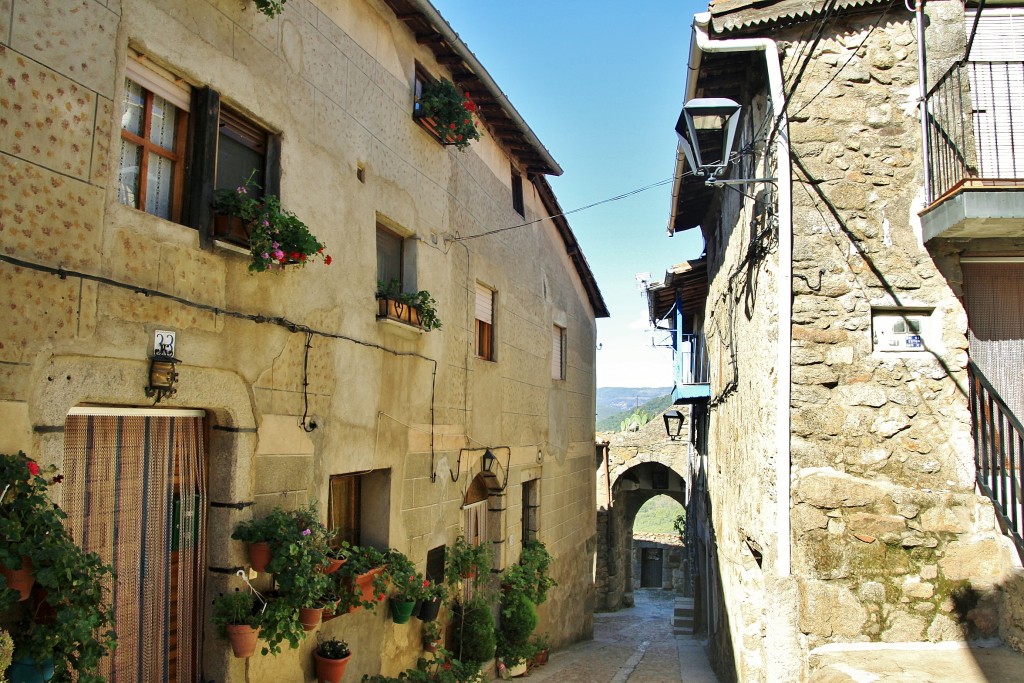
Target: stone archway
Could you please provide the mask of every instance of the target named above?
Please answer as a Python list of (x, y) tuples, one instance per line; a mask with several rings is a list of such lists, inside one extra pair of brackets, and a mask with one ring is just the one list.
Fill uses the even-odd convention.
[(598, 475), (598, 561), (596, 583), (596, 601), (598, 609), (612, 611), (632, 604), (632, 528), (638, 511), (649, 500), (660, 495), (667, 495), (676, 500), (685, 508), (688, 437), (673, 439), (666, 434), (661, 420), (656, 418), (636, 432), (613, 434), (605, 447), (602, 443)]

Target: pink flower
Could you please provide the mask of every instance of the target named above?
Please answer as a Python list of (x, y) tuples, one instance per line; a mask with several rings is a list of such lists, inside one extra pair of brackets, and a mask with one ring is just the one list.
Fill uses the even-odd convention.
[(237, 193), (240, 194), (247, 194), (247, 189), (243, 186), (239, 186), (237, 189)]
[(270, 253), (275, 260), (282, 261), (285, 259), (285, 255), (283, 251), (276, 247), (273, 252)]
[(269, 227), (270, 224), (268, 220), (264, 220), (263, 222), (263, 226), (265, 227)]
[(37, 463), (32, 460), (27, 461), (27, 466), (31, 475), (34, 476), (38, 476), (40, 473), (40, 469)]
[(261, 258), (265, 260), (269, 260), (270, 259), (270, 255), (266, 252), (265, 252), (261, 254)]
[(303, 530), (302, 534), (303, 536), (307, 536), (311, 534), (311, 530), (307, 528), (308, 529)]
[(278, 242), (274, 241), (271, 246), (272, 246), (273, 249), (278, 249), (280, 245), (279, 244)]

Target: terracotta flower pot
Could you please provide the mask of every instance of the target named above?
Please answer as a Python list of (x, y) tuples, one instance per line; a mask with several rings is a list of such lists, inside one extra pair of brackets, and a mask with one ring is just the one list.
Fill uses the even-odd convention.
[(258, 572), (264, 572), (272, 556), (268, 542), (257, 542), (248, 545), (248, 551), (251, 568)]
[(0, 568), (0, 573), (2, 573), (6, 580), (8, 588), (18, 591), (20, 596), (18, 601), (24, 601), (28, 599), (35, 581), (32, 564), (28, 557), (22, 555), (20, 568), (13, 569), (9, 569), (5, 567)]
[[(375, 577), (384, 571), (384, 567), (377, 567), (363, 574), (356, 576), (354, 580), (355, 586), (358, 591), (357, 597), (363, 601), (374, 602), (382, 600), (384, 596), (379, 596), (375, 593), (375, 589), (373, 584)], [(349, 613), (354, 611), (360, 607), (351, 607)]]
[(321, 566), (317, 567), (317, 572), (324, 574), (331, 574), (338, 570), (347, 560), (343, 558), (342, 559), (328, 558), (329, 564), (325, 566)]
[(233, 653), (236, 658), (247, 658), (253, 655), (256, 649), (260, 629), (241, 624), (242, 625), (227, 625), (226, 629)]
[(350, 659), (351, 655), (342, 659), (334, 659), (324, 658), (315, 652), (316, 668), (316, 672), (318, 683), (339, 683)]
[(542, 666), (548, 664), (549, 653), (549, 649), (546, 648), (536, 653), (533, 660), (534, 665), (538, 666)]
[(312, 631), (321, 623), (322, 619), (323, 607), (304, 607), (299, 609), (299, 619), (304, 631)]

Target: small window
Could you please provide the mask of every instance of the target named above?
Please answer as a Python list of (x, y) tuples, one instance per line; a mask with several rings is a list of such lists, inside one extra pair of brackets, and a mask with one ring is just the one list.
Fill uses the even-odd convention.
[(476, 356), (485, 360), (494, 360), (494, 329), (493, 325), (494, 315), (494, 291), (478, 283), (476, 287)]
[(391, 485), (390, 470), (376, 470), (362, 474), (344, 474), (331, 476), (329, 483), (328, 526), (338, 532), (335, 540), (385, 549), (389, 547), (390, 489)]
[(441, 584), (445, 583), (446, 546), (442, 545), (428, 550), (426, 564), (426, 570), (425, 575), (431, 582)]
[(404, 239), (396, 233), (378, 224), (377, 229), (377, 279), (385, 288), (393, 281), (398, 281), (399, 291), (404, 291), (405, 282), (403, 278), (404, 266)]
[(540, 506), (539, 485), (539, 479), (522, 482), (522, 540), (524, 544), (537, 540), (539, 528), (539, 510)]
[(260, 195), (265, 187), (265, 176), (267, 145), (268, 136), (266, 132), (248, 120), (241, 114), (223, 106), (220, 112), (217, 151), (217, 159), (215, 188), (232, 190), (247, 183), (257, 187)]
[(328, 515), (329, 528), (336, 530), (335, 540), (339, 542), (344, 541), (357, 546), (360, 542), (360, 513), (361, 503), (360, 496), (361, 492), (360, 479), (359, 475), (338, 475), (330, 477), (330, 485)]
[(558, 325), (554, 325), (552, 329), (552, 363), (551, 370), (553, 379), (560, 380), (565, 380), (565, 359), (566, 329)]
[(128, 64), (121, 121), (121, 143), (118, 182), (118, 202), (165, 219), (180, 222), (183, 204), (185, 155), (190, 91), (187, 86), (170, 79), (169, 75), (153, 66), (131, 59)]
[(524, 199), (523, 192), (523, 184), (522, 177), (518, 172), (513, 169), (511, 177), (512, 199), (513, 207), (518, 214), (525, 217)]

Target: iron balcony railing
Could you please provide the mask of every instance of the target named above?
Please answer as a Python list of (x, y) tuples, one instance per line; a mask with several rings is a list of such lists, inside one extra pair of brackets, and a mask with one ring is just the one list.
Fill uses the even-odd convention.
[(678, 337), (675, 358), (675, 371), (676, 383), (682, 385), (706, 384), (710, 383), (710, 371), (704, 335), (700, 334), (680, 334)]
[(1012, 538), (1022, 559), (1024, 559), (1024, 526), (1024, 500), (1021, 489), (1021, 460), (1024, 455), (1024, 427), (999, 396), (987, 379), (974, 363), (970, 361), (968, 368), (970, 383), (970, 401), (978, 484), (981, 491), (991, 499), (1005, 532)]
[(927, 115), (929, 138), (929, 203), (940, 197), (961, 181), (969, 178), (988, 179), (1024, 179), (1024, 62), (958, 61), (940, 78), (927, 95)]

